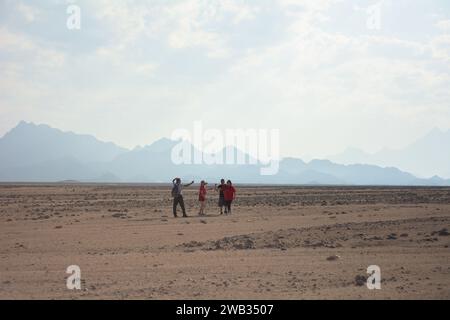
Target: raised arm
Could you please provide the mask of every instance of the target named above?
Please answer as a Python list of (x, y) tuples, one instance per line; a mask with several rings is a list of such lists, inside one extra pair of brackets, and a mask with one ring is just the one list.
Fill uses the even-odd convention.
[(185, 183), (184, 187), (188, 187), (192, 185), (193, 183), (194, 185), (194, 181), (190, 182), (192, 183), (186, 184)]

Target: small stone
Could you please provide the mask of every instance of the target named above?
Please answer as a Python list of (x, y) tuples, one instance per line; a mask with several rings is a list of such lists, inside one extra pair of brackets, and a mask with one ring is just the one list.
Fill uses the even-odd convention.
[(366, 284), (367, 280), (366, 276), (361, 275), (357, 275), (355, 278), (355, 285), (358, 286), (362, 286)]
[(336, 255), (334, 255), (327, 257), (327, 260), (330, 261), (335, 261), (340, 259), (340, 256)]

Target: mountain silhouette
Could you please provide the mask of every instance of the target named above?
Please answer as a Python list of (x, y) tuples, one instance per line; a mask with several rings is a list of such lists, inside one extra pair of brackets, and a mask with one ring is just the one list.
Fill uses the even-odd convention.
[(4, 135), (0, 140), (0, 168), (15, 167), (55, 160), (66, 157), (71, 157), (81, 162), (110, 161), (120, 154), (129, 151), (112, 143), (101, 142), (94, 137), (89, 135), (83, 135), (67, 132), (52, 128), (46, 125), (38, 125), (21, 121), (16, 127)]
[[(178, 176), (184, 179), (198, 181), (203, 179), (214, 182), (224, 177), (238, 183), (273, 184), (372, 185), (450, 185), (450, 181), (434, 176), (429, 179), (420, 179), (409, 173), (394, 167), (384, 167), (367, 164), (338, 164), (329, 160), (312, 160), (307, 162), (294, 158), (285, 158), (280, 160), (278, 173), (271, 176), (260, 175), (261, 168), (268, 165), (253, 159), (247, 154), (233, 146), (228, 146), (214, 154), (203, 153), (186, 141), (175, 141), (165, 138), (160, 139), (146, 146), (129, 150), (119, 147), (112, 143), (106, 143), (88, 135), (81, 135), (52, 128), (46, 125), (36, 125), (32, 123), (20, 122), (17, 126), (0, 139), (0, 181), (6, 182), (39, 181), (45, 182), (54, 181), (111, 182), (170, 182), (174, 176)], [(205, 159), (226, 159), (227, 154), (239, 155), (246, 160), (245, 164), (209, 164), (193, 162), (194, 158)], [(186, 163), (179, 163), (173, 159), (174, 148), (181, 146), (190, 151), (191, 160)], [(432, 134), (439, 136), (435, 141), (442, 141), (438, 131)], [(418, 146), (423, 149), (423, 142), (418, 141)]]
[(119, 180), (112, 173), (106, 172), (101, 168), (97, 169), (93, 163), (110, 161), (128, 150), (117, 146), (112, 143), (101, 142), (92, 136), (76, 134), (72, 132), (64, 132), (44, 124), (38, 125), (21, 121), (18, 125), (3, 136), (0, 140), (0, 181), (44, 181), (74, 180), (93, 181), (99, 179), (103, 181)]
[(391, 149), (385, 148), (373, 154), (370, 154), (355, 148), (350, 148), (337, 155), (328, 157), (332, 161), (342, 164), (351, 164), (360, 163), (377, 165), (382, 166), (393, 166), (422, 177), (431, 177), (435, 175), (441, 176), (445, 178), (450, 178), (450, 130), (445, 131), (435, 128), (427, 134), (413, 143), (402, 149)]

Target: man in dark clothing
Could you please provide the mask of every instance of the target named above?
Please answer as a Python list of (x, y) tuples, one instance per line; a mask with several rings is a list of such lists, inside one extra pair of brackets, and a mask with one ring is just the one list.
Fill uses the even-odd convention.
[[(221, 179), (221, 181), (220, 185), (215, 185), (216, 192), (217, 191), (219, 191), (219, 198), (218, 205), (220, 209), (220, 213), (222, 216), (223, 212), (223, 208), (225, 204), (224, 195), (224, 190), (226, 187), (225, 180), (223, 179)], [(227, 213), (227, 209), (225, 207), (225, 213)]]
[(182, 192), (183, 187), (188, 187), (194, 183), (194, 181), (188, 184), (184, 185), (181, 183), (181, 179), (180, 178), (176, 178), (172, 180), (173, 186), (172, 192), (173, 200), (173, 211), (174, 217), (177, 217), (177, 207), (179, 203), (183, 213), (183, 217), (187, 217)]

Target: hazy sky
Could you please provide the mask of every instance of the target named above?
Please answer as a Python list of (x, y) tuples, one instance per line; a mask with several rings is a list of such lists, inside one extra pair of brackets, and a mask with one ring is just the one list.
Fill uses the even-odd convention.
[[(0, 136), (22, 120), (44, 123), (65, 130), (91, 134), (126, 147), (148, 144), (178, 128), (192, 129), (194, 120), (201, 120), (207, 128), (280, 128), (282, 155), (321, 157), (336, 153), (350, 146), (373, 152), (383, 147), (402, 147), (434, 128), (450, 129), (450, 2), (446, 0), (339, 1), (335, 0), (270, 0), (236, 1), (226, 0), (170, 1), (80, 0), (72, 1), (44, 0), (0, 0)], [(67, 8), (72, 2), (81, 8), (81, 30), (69, 30), (66, 26)]]

